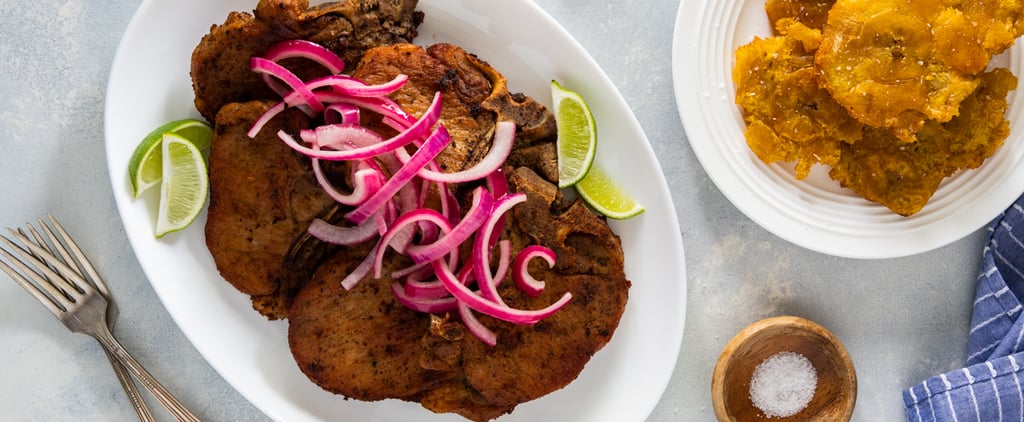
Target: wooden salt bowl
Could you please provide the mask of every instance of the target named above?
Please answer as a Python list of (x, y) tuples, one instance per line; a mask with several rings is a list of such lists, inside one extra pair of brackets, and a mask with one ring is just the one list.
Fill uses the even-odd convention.
[[(754, 421), (847, 421), (851, 418), (857, 396), (857, 384), (855, 371), (852, 361), (841, 342), (826, 329), (815, 323), (799, 317), (781, 316), (755, 322), (736, 335), (727, 345), (718, 360), (713, 373), (711, 388), (714, 410), (719, 421), (739, 422)], [(755, 368), (768, 357), (787, 351), (801, 354), (811, 362), (817, 373), (817, 384), (813, 399), (799, 412), (787, 418), (768, 418), (750, 399), (750, 381)]]

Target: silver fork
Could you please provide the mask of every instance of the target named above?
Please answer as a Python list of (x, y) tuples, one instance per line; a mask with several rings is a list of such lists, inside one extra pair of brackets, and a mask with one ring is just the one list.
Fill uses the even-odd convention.
[[(45, 233), (50, 242), (46, 241), (32, 225), (27, 226), (36, 244), (49, 252), (60, 260), (86, 281), (91, 283), (108, 301), (107, 318), (108, 328), (112, 331), (119, 314), (119, 310), (108, 288), (89, 261), (73, 259), (69, 249), (77, 256), (85, 257), (80, 248), (68, 234), (61, 224), (50, 214), (49, 219), (51, 224), (60, 236), (60, 241), (47, 223), (40, 219), (38, 221), (40, 227)], [(148, 408), (127, 369), (108, 351), (104, 349), (106, 355), (140, 422), (155, 422), (156, 420)], [(25, 234), (19, 229), (19, 233)]]
[[(3, 235), (0, 239), (10, 250), (0, 247), (0, 253), (9, 263), (0, 260), (0, 268), (48, 309), (67, 327), (72, 331), (92, 336), (145, 387), (178, 421), (200, 421), (137, 361), (123, 347), (110, 332), (107, 322), (108, 302), (101, 292), (49, 250), (30, 240), (24, 233), (7, 228), (10, 235), (20, 241), (20, 245)], [(78, 262), (87, 263), (87, 259), (76, 246), (71, 251)], [(97, 274), (94, 280), (101, 280)]]

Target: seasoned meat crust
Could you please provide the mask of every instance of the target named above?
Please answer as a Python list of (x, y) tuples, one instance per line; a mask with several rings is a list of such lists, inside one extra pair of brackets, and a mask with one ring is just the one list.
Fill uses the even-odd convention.
[(292, 39), (303, 39), (318, 43), (335, 52), (351, 65), (357, 63), (367, 49), (381, 45), (412, 41), (417, 33), (416, 29), (423, 19), (423, 13), (415, 10), (418, 0), (344, 0), (309, 7), (308, 0), (260, 0), (253, 13), (231, 12), (223, 24), (212, 26), (210, 32), (202, 38), (192, 55), (191, 72), (196, 108), (205, 119), (212, 122), (221, 107), (231, 102), (278, 98), (249, 67), (249, 58), (260, 55), (277, 42)]
[(308, 118), (297, 110), (291, 110), (272, 120), (256, 138), (250, 139), (246, 134), (255, 119), (274, 103), (267, 101), (254, 101), (245, 103), (232, 103), (222, 108), (215, 121), (215, 131), (209, 159), (210, 187), (210, 200), (205, 230), (207, 246), (222, 276), (238, 290), (254, 297), (254, 308), (272, 319), (285, 318), (291, 296), (297, 287), (305, 282), (312, 273), (312, 268), (289, 268), (286, 258), (299, 235), (304, 232), (313, 218), (325, 214), (335, 203), (318, 185), (309, 167), (309, 160), (292, 150), (278, 139), (276, 133), (280, 130), (295, 131), (309, 126)]
[(419, 400), (424, 406), (436, 412), (454, 412), (474, 420), (485, 420), (499, 416), (496, 412), (501, 409), (512, 410), (517, 404), (532, 400), (564, 387), (574, 380), (594, 354), (610, 341), (624, 310), (630, 285), (623, 271), (623, 253), (619, 239), (602, 220), (578, 201), (564, 203), (556, 187), (526, 167), (510, 170), (509, 184), (515, 191), (527, 193), (528, 201), (512, 209), (511, 226), (506, 232), (515, 251), (531, 244), (545, 245), (556, 251), (558, 258), (553, 270), (541, 265), (530, 268), (533, 274), (546, 282), (547, 287), (539, 297), (531, 298), (518, 291), (510, 280), (505, 280), (500, 291), (506, 302), (514, 308), (537, 308), (553, 302), (566, 292), (573, 293), (573, 299), (567, 306), (533, 326), (516, 325), (481, 316), (480, 320), (497, 334), (498, 344), (491, 348), (468, 334), (459, 342), (461, 373), (446, 389), (436, 389)]
[(504, 237), (513, 241), (513, 253), (530, 244), (540, 244), (554, 249), (559, 256), (553, 269), (540, 265), (531, 267), (531, 272), (548, 285), (542, 294), (534, 299), (518, 291), (509, 277), (500, 286), (501, 295), (511, 307), (528, 309), (546, 306), (568, 291), (574, 295), (572, 301), (556, 313), (532, 326), (507, 323), (480, 314), (479, 320), (497, 334), (498, 345), (488, 346), (467, 332), (455, 315), (426, 315), (409, 310), (396, 301), (390, 289), (392, 279), (364, 280), (349, 292), (340, 287), (340, 281), (358, 259), (341, 252), (324, 263), (295, 299), (289, 315), (289, 343), (297, 365), (309, 378), (324, 389), (351, 398), (370, 401), (392, 398), (419, 402), (426, 408), (439, 413), (454, 412), (472, 420), (489, 420), (512, 411), (517, 404), (532, 400), (564, 387), (576, 378), (591, 357), (610, 340), (623, 313), (630, 283), (624, 276), (621, 243), (605, 222), (579, 202), (564, 204), (557, 187), (527, 168), (509, 169), (511, 188), (527, 195), (528, 201), (514, 208)]
[[(406, 74), (409, 78), (405, 85), (390, 96), (408, 112), (420, 116), (429, 106), (436, 92), (442, 92), (442, 122), (454, 140), (436, 160), (443, 171), (456, 171), (464, 169), (486, 153), (492, 137), (495, 125), (495, 115), (481, 111), (478, 103), (492, 91), (489, 81), (474, 74), (454, 75), (452, 69), (429, 54), (424, 48), (411, 44), (396, 44), (370, 49), (352, 73), (355, 78), (373, 84), (383, 83), (392, 80), (397, 74)], [(363, 124), (382, 132), (391, 131), (385, 125), (370, 121), (376, 116), (367, 116)]]
[[(458, 171), (472, 166), (488, 153), (496, 121), (513, 121), (517, 125), (516, 147), (508, 161), (519, 164), (538, 163), (535, 169), (550, 181), (557, 182), (557, 167), (555, 146), (556, 128), (553, 115), (542, 105), (525, 95), (509, 92), (505, 78), (485, 61), (452, 44), (438, 43), (425, 48), (410, 44), (393, 44), (369, 50), (354, 71), (352, 76), (369, 83), (385, 83), (399, 74), (405, 74), (410, 78), (405, 86), (391, 96), (408, 112), (419, 115), (428, 107), (435, 92), (443, 92), (442, 122), (453, 138), (453, 143), (446, 148), (436, 160), (443, 171)], [(386, 132), (386, 127), (365, 121), (367, 125)]]
[[(419, 364), (419, 343), (431, 316), (407, 308), (395, 300), (388, 280), (365, 280), (350, 290), (342, 289), (340, 281), (368, 254), (368, 248), (343, 249), (324, 262), (296, 297), (289, 318), (289, 344), (299, 366), (309, 378), (326, 390), (360, 400), (370, 401), (409, 397), (443, 382), (451, 375), (422, 368)], [(393, 262), (388, 269), (399, 269)]]
[[(252, 296), (254, 309), (271, 319), (286, 318), (291, 299), (315, 268), (304, 268), (316, 263), (324, 251), (321, 245), (299, 245), (311, 219), (327, 213), (333, 203), (319, 190), (309, 171), (308, 163), (277, 140), (275, 133), (282, 128), (293, 133), (310, 126), (310, 121), (292, 110), (275, 120), (253, 141), (245, 134), (263, 111), (280, 98), (249, 67), (249, 59), (283, 40), (301, 38), (322, 44), (355, 65), (367, 49), (384, 44), (409, 41), (415, 37), (417, 27), (422, 21), (422, 13), (415, 10), (417, 0), (346, 0), (309, 7), (307, 0), (260, 0), (253, 13), (232, 12), (223, 24), (213, 26), (193, 51), (191, 71), (196, 106), (201, 115), (216, 126), (211, 156), (211, 207), (206, 229), (209, 249), (222, 276), (240, 291)], [(317, 70), (300, 60), (286, 62), (304, 77), (311, 77)]]
[[(370, 83), (388, 81), (400, 73), (410, 76), (407, 84), (392, 97), (413, 114), (422, 112), (439, 89), (445, 99), (442, 120), (453, 136), (453, 143), (439, 159), (449, 171), (463, 168), (485, 154), (496, 119), (518, 119), (517, 125), (528, 129), (518, 133), (512, 155), (505, 168), (511, 190), (526, 193), (528, 200), (512, 209), (503, 236), (511, 241), (514, 253), (533, 243), (551, 247), (558, 256), (553, 270), (538, 264), (530, 272), (548, 283), (544, 293), (535, 299), (521, 294), (510, 279), (501, 284), (501, 295), (510, 306), (527, 309), (547, 306), (569, 291), (575, 296), (565, 308), (533, 326), (521, 326), (482, 316), (478, 318), (498, 335), (498, 344), (490, 348), (466, 331), (457, 315), (424, 315), (406, 309), (393, 298), (390, 278), (364, 279), (350, 292), (340, 287), (340, 281), (363, 255), (341, 252), (326, 261), (296, 297), (289, 312), (289, 343), (300, 370), (324, 389), (351, 398), (370, 401), (391, 398), (414, 401), (437, 413), (457, 413), (473, 420), (488, 420), (512, 411), (516, 405), (560, 389), (576, 378), (590, 358), (609, 341), (621, 317), (628, 294), (629, 281), (625, 279), (621, 244), (605, 222), (579, 202), (565, 203), (557, 186), (557, 173), (548, 174), (555, 163), (554, 134), (544, 127), (552, 119), (548, 110), (527, 97), (509, 94), (503, 77), (487, 64), (456, 46), (441, 44), (426, 48), (398, 43), (369, 50), (353, 75)], [(391, 262), (394, 269), (408, 264)]]
[[(268, 100), (244, 103), (230, 103), (218, 114), (211, 158), (211, 210), (206, 229), (209, 248), (222, 276), (242, 292), (253, 296), (253, 307), (271, 319), (286, 319), (291, 298), (314, 270), (294, 265), (292, 253), (313, 218), (328, 214), (333, 203), (317, 186), (306, 159), (285, 146), (275, 135), (281, 129), (294, 134), (314, 123), (295, 110), (289, 110), (285, 117), (274, 118), (253, 141), (246, 134), (253, 123), (273, 103)], [(407, 74), (410, 80), (393, 96), (409, 112), (417, 115), (425, 111), (435, 92), (441, 89), (444, 100), (441, 120), (453, 137), (453, 143), (437, 158), (445, 171), (461, 170), (483, 157), (488, 150), (497, 118), (510, 110), (526, 110), (517, 114), (518, 124), (535, 129), (518, 135), (516, 150), (509, 162), (535, 162), (549, 180), (558, 180), (553, 127), (548, 128), (549, 114), (543, 106), (530, 99), (513, 102), (502, 81), (491, 83), (490, 67), (456, 46), (437, 45), (427, 49), (410, 44), (402, 43), (369, 50), (353, 75), (372, 84), (389, 81), (401, 72)], [(315, 264), (323, 248), (314, 241), (309, 265)], [(457, 72), (429, 52), (443, 51), (446, 63), (463, 66)], [(383, 132), (391, 130), (379, 123), (371, 123), (368, 116), (367, 125)], [(316, 199), (289, 202), (292, 196)], [(282, 220), (282, 215), (303, 217)], [(274, 192), (270, 199), (265, 198), (268, 192)]]

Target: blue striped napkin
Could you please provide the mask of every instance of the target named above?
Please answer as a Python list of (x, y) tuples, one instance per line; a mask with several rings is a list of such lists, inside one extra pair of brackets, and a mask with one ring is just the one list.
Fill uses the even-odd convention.
[(905, 390), (903, 395), (908, 421), (1024, 421), (1024, 318), (1021, 318), (1024, 295), (1024, 195), (1000, 216), (993, 221), (989, 229), (989, 240), (984, 250), (983, 259), (978, 277), (968, 344), (967, 367), (932, 377)]

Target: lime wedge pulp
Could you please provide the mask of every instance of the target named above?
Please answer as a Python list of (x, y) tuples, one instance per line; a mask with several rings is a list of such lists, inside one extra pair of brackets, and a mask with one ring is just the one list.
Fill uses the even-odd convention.
[(161, 192), (156, 227), (156, 237), (160, 238), (168, 233), (180, 230), (188, 226), (199, 214), (205, 203), (209, 186), (206, 164), (201, 152), (190, 140), (172, 132), (167, 132), (161, 138), (162, 173), (161, 182)]
[(598, 166), (593, 166), (584, 178), (574, 187), (581, 198), (597, 212), (609, 218), (616, 219), (626, 219), (640, 214), (645, 211), (644, 207), (619, 188)]
[(201, 150), (209, 148), (212, 138), (212, 128), (205, 122), (195, 119), (181, 119), (164, 124), (150, 132), (137, 146), (130, 159), (128, 169), (134, 198), (137, 198), (147, 189), (160, 183), (162, 175), (161, 141), (164, 133), (174, 133), (187, 140)]
[(584, 178), (593, 163), (596, 152), (597, 133), (595, 121), (589, 107), (580, 95), (574, 91), (562, 87), (558, 82), (553, 80), (551, 84), (552, 97), (557, 129), (557, 149), (559, 188), (566, 188), (574, 185)]

